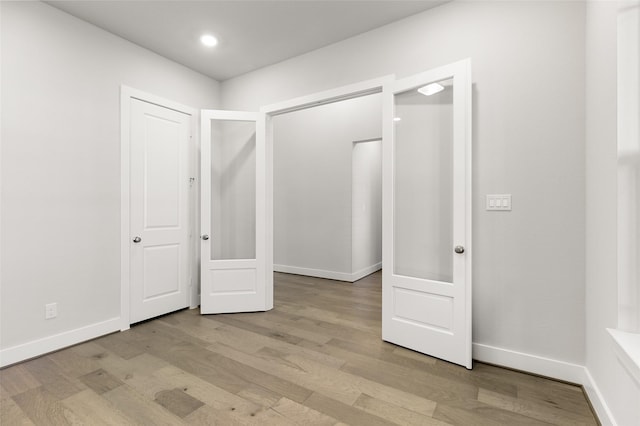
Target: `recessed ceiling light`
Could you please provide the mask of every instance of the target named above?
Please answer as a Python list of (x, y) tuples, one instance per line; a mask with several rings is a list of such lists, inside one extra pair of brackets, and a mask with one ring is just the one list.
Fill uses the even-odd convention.
[(217, 38), (212, 35), (206, 34), (201, 36), (200, 40), (202, 44), (208, 47), (212, 47), (217, 46), (218, 42)]
[(441, 85), (437, 83), (432, 83), (430, 84), (422, 87), (418, 89), (418, 92), (426, 96), (430, 96), (434, 94), (438, 93), (444, 90), (444, 86)]

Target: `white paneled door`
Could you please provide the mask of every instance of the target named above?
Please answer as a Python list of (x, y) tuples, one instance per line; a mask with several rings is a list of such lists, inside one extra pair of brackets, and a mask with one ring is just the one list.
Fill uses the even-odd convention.
[(188, 152), (191, 124), (191, 115), (132, 98), (130, 109), (130, 233), (131, 276), (130, 322), (133, 323), (187, 307), (189, 303), (189, 228), (189, 201)]
[(201, 313), (206, 314), (240, 312), (263, 311), (273, 308), (273, 262), (268, 262), (268, 236), (267, 185), (265, 116), (261, 113), (203, 110), (201, 118)]
[(383, 293), (382, 334), (384, 340), (467, 367), (472, 368), (471, 333), (471, 73), (469, 59), (396, 81), (392, 90), (385, 90), (387, 142), (383, 149)]

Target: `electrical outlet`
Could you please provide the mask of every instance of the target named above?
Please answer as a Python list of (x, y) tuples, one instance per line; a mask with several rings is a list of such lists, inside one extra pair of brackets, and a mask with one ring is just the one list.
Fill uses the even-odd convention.
[(51, 319), (56, 317), (57, 315), (57, 303), (51, 303), (45, 305), (45, 319)]

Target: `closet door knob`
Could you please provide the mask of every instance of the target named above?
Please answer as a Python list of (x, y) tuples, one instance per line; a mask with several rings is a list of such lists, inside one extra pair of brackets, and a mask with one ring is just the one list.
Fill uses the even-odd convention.
[(140, 243), (142, 241), (140, 237), (138, 236), (137, 236), (133, 238), (133, 242), (136, 243)]
[(464, 253), (465, 249), (463, 246), (462, 246), (459, 245), (454, 248), (455, 253), (460, 254)]
[(205, 241), (209, 239), (209, 236), (206, 234), (204, 234), (201, 236), (202, 240), (206, 240)]

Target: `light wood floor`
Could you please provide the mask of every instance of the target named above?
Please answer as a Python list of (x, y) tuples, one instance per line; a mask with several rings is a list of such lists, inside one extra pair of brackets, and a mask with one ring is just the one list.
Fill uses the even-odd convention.
[(374, 274), (354, 284), (276, 273), (275, 310), (263, 313), (200, 316), (198, 310), (185, 310), (131, 327), (129, 331), (113, 334), (4, 369), (0, 371), (1, 425), (35, 424), (113, 424), (292, 425), (324, 425), (345, 424), (373, 426), (387, 424), (414, 425), (484, 425), (597, 424), (581, 388), (476, 362), (472, 371), (389, 344), (380, 340), (381, 303), (380, 274)]

